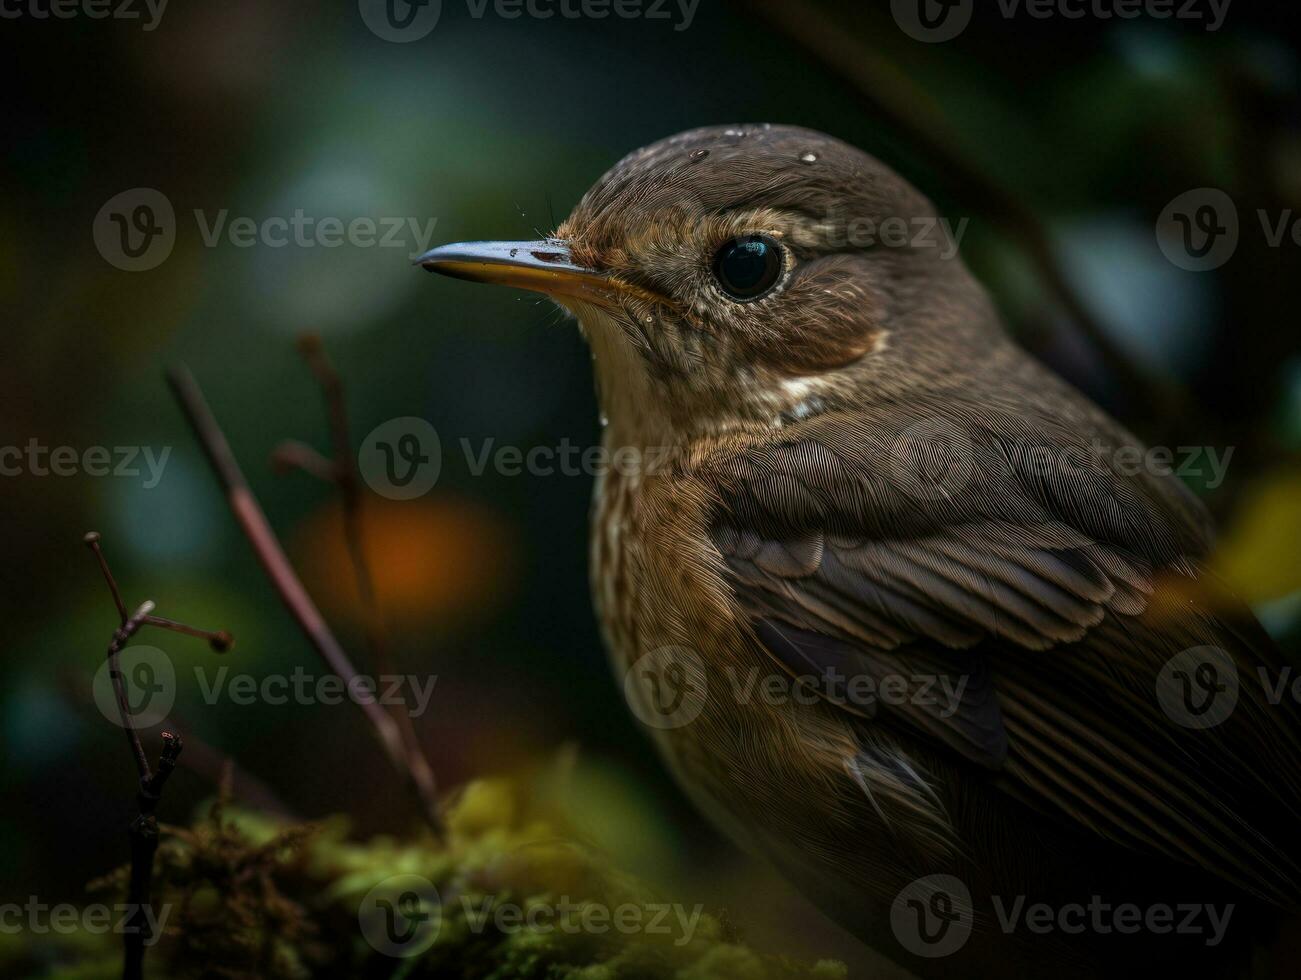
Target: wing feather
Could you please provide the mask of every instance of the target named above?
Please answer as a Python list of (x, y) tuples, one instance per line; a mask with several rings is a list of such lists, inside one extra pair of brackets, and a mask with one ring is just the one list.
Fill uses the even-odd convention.
[[(1071, 429), (1017, 417), (964, 415), (961, 459), (944, 458), (945, 446), (900, 451), (897, 438), (862, 416), (823, 415), (791, 427), (779, 443), (709, 460), (701, 470), (718, 488), (713, 539), (758, 642), (782, 667), (797, 675), (936, 676), (958, 693), (956, 704), (854, 703), (827, 695), (865, 724), (891, 726), (995, 775), (999, 788), (1036, 809), (1128, 847), (1196, 865), (1279, 905), (1293, 905), (1301, 895), (1301, 864), (1292, 829), (1301, 817), (1301, 726), (1294, 706), (1271, 704), (1265, 689), (1286, 665), (1246, 610), (1223, 596), (1200, 568), (1209, 541), (1206, 517), (1186, 492), (1168, 480), (1115, 474)], [(1156, 692), (1159, 672), (1174, 655), (1201, 645), (1215, 645), (1234, 661), (1239, 677), (1239, 705), (1218, 728), (1199, 730), (1181, 726), (1162, 712)], [(1043, 445), (1053, 445), (1070, 466), (1044, 466)], [(899, 471), (900, 460), (920, 461), (942, 475)], [(895, 431), (917, 424), (903, 409)]]

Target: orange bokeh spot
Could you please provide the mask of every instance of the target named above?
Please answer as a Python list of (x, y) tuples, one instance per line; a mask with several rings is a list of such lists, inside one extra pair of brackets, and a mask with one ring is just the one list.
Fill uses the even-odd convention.
[[(452, 497), (428, 498), (403, 503), (367, 496), (362, 509), (363, 546), (385, 618), (395, 630), (431, 621), (442, 622), (476, 614), (496, 603), (508, 589), (515, 545), (504, 523), (485, 507)], [(305, 583), (327, 614), (343, 614), (360, 621), (362, 613), (340, 505), (334, 501), (317, 510), (293, 532), (295, 562)]]

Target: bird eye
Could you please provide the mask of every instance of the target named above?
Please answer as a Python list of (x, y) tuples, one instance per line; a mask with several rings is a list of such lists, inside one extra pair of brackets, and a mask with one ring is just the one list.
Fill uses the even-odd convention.
[(739, 301), (749, 301), (757, 299), (769, 292), (780, 278), (783, 266), (782, 249), (774, 240), (764, 235), (748, 235), (732, 239), (721, 247), (714, 259), (713, 272), (723, 291), (730, 297)]

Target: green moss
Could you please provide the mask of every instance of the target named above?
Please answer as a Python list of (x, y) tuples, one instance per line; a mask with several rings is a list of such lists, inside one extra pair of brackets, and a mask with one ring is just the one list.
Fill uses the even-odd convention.
[[(566, 835), (563, 818), (528, 803), (518, 786), (503, 780), (485, 780), (469, 784), (447, 810), (447, 840), (441, 844), (428, 835), (351, 840), (344, 819), (290, 827), (218, 800), (190, 827), (166, 827), (156, 861), (155, 907), (169, 907), (163, 936), (147, 956), (150, 977), (286, 978), (325, 977), (458, 977), (489, 980), (844, 980), (844, 966), (826, 960), (810, 967), (760, 953), (744, 945), (728, 923), (693, 904), (669, 902), (637, 879), (613, 867), (606, 856)], [(28, 975), (95, 978), (118, 975), (120, 936), (46, 938), (59, 947), (22, 952)], [(110, 903), (125, 900), (126, 868), (91, 884), (97, 898)]]

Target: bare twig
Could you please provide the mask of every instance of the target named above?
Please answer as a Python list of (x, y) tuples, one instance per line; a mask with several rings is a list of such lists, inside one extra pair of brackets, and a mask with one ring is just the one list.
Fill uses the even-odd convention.
[(151, 903), (154, 858), (158, 847), (158, 826), (155, 812), (165, 784), (175, 767), (183, 746), (180, 735), (166, 730), (162, 735), (163, 745), (156, 772), (142, 778), (137, 796), (138, 813), (129, 828), (131, 860), (128, 893), (129, 921), (125, 931), (124, 980), (140, 980), (143, 976), (144, 951), (152, 939), (150, 916), (145, 914)]
[[(133, 614), (124, 618), (119, 628), (115, 631), (108, 648), (109, 676), (112, 682), (119, 712), (120, 724), (123, 729), (137, 767), (138, 776), (142, 783), (152, 777), (147, 757), (135, 727), (120, 667), (120, 652), (143, 626), (154, 607), (153, 601), (146, 600)], [(103, 561), (97, 538), (91, 546)]]
[(352, 448), (342, 380), (316, 334), (306, 334), (299, 338), (299, 350), (322, 390), (327, 410), (333, 457), (326, 459), (309, 447), (295, 441), (282, 444), (275, 456), (279, 462), (296, 466), (319, 477), (323, 475), (338, 488), (341, 496), (345, 536), (366, 620), (367, 643), (378, 672), (396, 674), (388, 652), (382, 615), (365, 551), (363, 500), (360, 475)]
[(84, 541), (91, 549), (95, 555), (102, 574), (108, 587), (119, 615), (121, 625), (125, 626), (128, 619), (128, 613), (117, 584), (100, 547), (100, 536), (98, 532), (91, 531), (84, 536)]
[[(320, 657), (350, 688), (361, 681), (347, 654), (340, 645), (295, 572), (237, 462), (196, 381), (186, 367), (178, 366), (170, 371), (167, 378), (175, 396), (211, 464), (236, 519), (280, 597)], [(441, 835), (441, 820), (439, 816), (433, 772), (419, 747), (407, 745), (395, 720), (372, 699), (365, 699), (359, 705), (373, 728), (393, 767), (405, 778), (432, 830)]]
[(208, 639), (214, 649), (226, 650), (233, 641), (226, 631), (207, 631), (152, 615), (155, 604), (147, 599), (130, 615), (101, 548), (99, 533), (91, 531), (82, 538), (94, 553), (119, 615), (119, 626), (114, 632), (107, 650), (107, 659), (121, 726), (127, 739), (138, 776), (137, 813), (129, 827), (131, 861), (128, 890), (129, 917), (124, 933), (123, 980), (142, 980), (145, 949), (150, 945), (152, 924), (157, 918), (145, 912), (150, 908), (154, 859), (158, 844), (158, 827), (155, 813), (165, 785), (175, 767), (183, 746), (181, 736), (168, 730), (162, 733), (163, 746), (156, 771), (152, 769), (135, 726), (120, 665), (120, 653), (141, 629), (148, 627), (162, 628)]
[(144, 625), (151, 626), (207, 640), (211, 648), (218, 653), (225, 653), (233, 643), (233, 638), (226, 630), (211, 631), (198, 628), (157, 616), (150, 615), (145, 618)]
[(286, 440), (278, 445), (273, 452), (271, 457), (274, 468), (278, 471), (286, 471), (292, 469), (299, 469), (327, 483), (337, 483), (338, 475), (334, 463), (309, 445), (295, 440)]
[[(294, 465), (335, 485), (341, 495), (344, 532), (365, 619), (366, 640), (372, 663), (380, 675), (396, 676), (397, 672), (389, 650), (382, 612), (365, 548), (364, 515), (362, 484), (351, 442), (343, 382), (318, 337), (311, 333), (299, 338), (298, 348), (321, 388), (326, 406), (332, 446), (332, 458), (326, 459), (309, 446), (296, 442), (282, 443), (272, 458), (282, 465)], [(419, 739), (404, 696), (401, 703), (393, 706), (393, 713), (409, 754), (419, 754)]]
[(960, 142), (933, 103), (904, 74), (891, 68), (877, 53), (854, 39), (844, 27), (807, 0), (753, 0), (748, 9), (757, 10), (775, 29), (783, 33), (855, 90), (870, 112), (892, 125), (950, 183), (954, 194), (992, 222), (1001, 226), (1018, 242), (1048, 288), (1118, 380), (1168, 413), (1187, 411), (1190, 400), (1182, 388), (1141, 368), (1114, 342), (1071, 283), (1056, 256), (1051, 237), (1037, 215), (1015, 195), (959, 151)]

